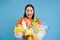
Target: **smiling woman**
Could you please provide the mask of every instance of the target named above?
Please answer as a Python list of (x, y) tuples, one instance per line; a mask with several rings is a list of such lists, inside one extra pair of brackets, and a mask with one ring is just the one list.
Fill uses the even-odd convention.
[[(38, 34), (42, 34), (43, 36), (43, 32), (41, 30), (40, 33), (38, 29), (40, 28), (38, 26), (36, 30), (32, 30), (36, 28), (34, 27), (38, 24), (41, 24), (48, 25), (49, 29), (49, 30), (46, 31), (47, 35), (45, 36), (44, 36), (43, 40), (60, 40), (60, 31), (59, 33), (60, 27), (60, 0), (27, 0), (29, 1), (25, 0), (20, 1), (22, 0), (0, 0), (0, 40), (21, 40), (21, 38), (24, 39), (32, 38), (36, 38), (39, 36), (37, 35), (42, 36)], [(25, 12), (26, 14), (26, 10), (24, 10), (25, 6), (27, 6), (27, 4), (31, 4), (35, 7), (34, 8), (33, 12), (34, 16), (31, 14), (28, 14), (29, 17), (29, 15), (33, 16), (32, 18), (28, 18), (27, 16), (24, 17), (25, 14), (26, 16)], [(28, 36), (32, 34), (33, 34), (33, 36)], [(31, 8), (33, 9), (32, 6)], [(42, 22), (37, 22), (40, 21)], [(14, 29), (14, 33), (13, 31)], [(36, 18), (37, 17), (39, 18)], [(42, 30), (42, 27), (41, 28)], [(20, 30), (17, 30), (18, 29)], [(41, 37), (40, 38), (41, 40)]]
[(35, 17), (34, 13), (35, 15), (34, 7), (30, 4), (29, 4), (25, 7), (24, 16), (24, 17), (19, 19), (14, 29), (14, 33), (17, 38), (23, 38), (23, 40), (42, 40), (43, 36), (44, 38), (45, 32), (45, 28), (42, 26), (40, 25), (42, 25), (39, 19)]
[(33, 20), (34, 16), (34, 12), (35, 14), (34, 9), (34, 7), (30, 4), (26, 6), (25, 9), (24, 17), (29, 17), (29, 15), (31, 19), (32, 18)]

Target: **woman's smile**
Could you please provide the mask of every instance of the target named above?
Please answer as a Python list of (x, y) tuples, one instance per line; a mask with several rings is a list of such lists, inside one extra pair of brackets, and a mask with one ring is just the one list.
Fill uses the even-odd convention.
[(26, 12), (27, 17), (32, 18), (34, 12), (32, 7), (27, 7)]

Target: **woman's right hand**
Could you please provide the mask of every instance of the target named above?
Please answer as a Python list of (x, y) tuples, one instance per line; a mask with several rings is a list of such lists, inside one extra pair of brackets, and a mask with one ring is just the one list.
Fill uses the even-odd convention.
[(16, 38), (22, 38), (23, 34), (24, 36), (23, 32), (16, 32), (14, 33)]

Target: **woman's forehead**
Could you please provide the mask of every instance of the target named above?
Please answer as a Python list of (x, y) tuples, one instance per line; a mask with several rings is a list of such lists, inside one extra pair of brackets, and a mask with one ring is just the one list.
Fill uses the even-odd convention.
[(32, 9), (30, 10), (34, 9), (31, 7), (27, 7), (27, 9)]

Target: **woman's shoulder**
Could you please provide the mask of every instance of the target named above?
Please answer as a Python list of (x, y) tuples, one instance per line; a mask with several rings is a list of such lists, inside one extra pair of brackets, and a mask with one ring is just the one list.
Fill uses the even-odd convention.
[(19, 20), (23, 20), (25, 18), (21, 17), (20, 16)]
[(34, 20), (41, 20), (37, 17), (34, 17)]
[(37, 20), (35, 21), (39, 24), (41, 24), (41, 20), (39, 18), (35, 17), (34, 20)]

